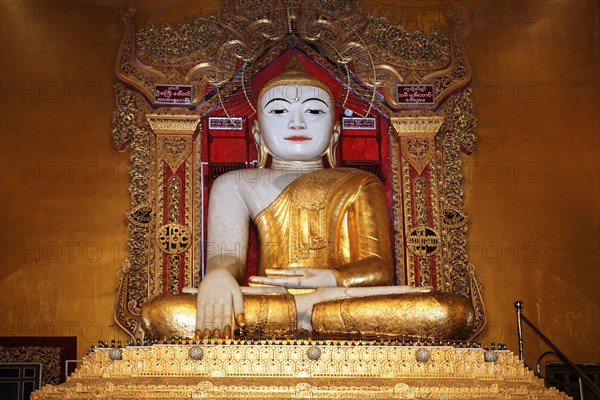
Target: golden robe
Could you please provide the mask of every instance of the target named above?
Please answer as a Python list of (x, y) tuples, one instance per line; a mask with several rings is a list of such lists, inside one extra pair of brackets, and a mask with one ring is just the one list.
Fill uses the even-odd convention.
[(258, 274), (264, 276), (267, 268), (277, 269), (303, 267), (328, 268), (334, 271), (338, 286), (388, 286), (393, 284), (394, 274), (390, 242), (388, 211), (382, 182), (372, 174), (357, 169), (338, 168), (319, 170), (303, 176), (287, 186), (277, 198), (255, 218), (259, 241)]
[[(383, 185), (375, 175), (357, 169), (338, 168), (319, 170), (301, 177), (286, 187), (278, 197), (254, 219), (259, 238), (259, 256), (258, 275), (265, 275), (265, 269), (307, 267), (328, 268), (334, 271), (338, 287), (389, 286), (394, 283), (394, 272), (390, 242), (388, 212)], [(377, 336), (458, 338), (468, 337), (473, 322), (473, 311), (469, 300), (461, 296), (443, 293), (412, 293), (396, 295), (381, 295), (330, 300), (315, 304), (312, 314), (313, 333), (328, 336), (342, 336), (346, 335)], [(273, 294), (269, 295), (246, 295), (244, 309), (249, 333), (254, 335), (283, 336), (297, 334), (297, 327), (295, 303), (292, 295)]]

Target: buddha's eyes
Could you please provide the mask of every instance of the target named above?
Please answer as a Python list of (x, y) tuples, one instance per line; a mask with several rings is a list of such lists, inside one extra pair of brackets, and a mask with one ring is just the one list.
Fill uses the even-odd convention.
[[(320, 109), (308, 109), (304, 112), (307, 114), (317, 115), (326, 113), (326, 112)], [(274, 114), (278, 115), (285, 114), (289, 112), (287, 109), (274, 109), (269, 111), (270, 114)]]
[(293, 103), (281, 98), (276, 98), (269, 101), (264, 107), (264, 112), (268, 114), (281, 116), (289, 113), (302, 112), (310, 115), (317, 116), (329, 113), (329, 105), (321, 99), (317, 98), (310, 98), (301, 102), (297, 101)]

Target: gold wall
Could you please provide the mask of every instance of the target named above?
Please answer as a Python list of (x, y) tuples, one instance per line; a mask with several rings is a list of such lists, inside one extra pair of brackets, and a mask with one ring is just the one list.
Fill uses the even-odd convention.
[[(488, 324), (480, 340), (506, 343), (516, 351), (514, 300), (525, 301), (525, 313), (576, 362), (600, 361), (600, 220), (599, 187), (600, 75), (599, 4), (593, 1), (567, 0), (560, 1), (470, 0), (466, 2), (373, 0), (364, 2), (365, 8), (406, 20), (409, 25), (441, 23), (443, 15), (460, 16), (463, 22), (463, 43), (472, 65), (479, 140), (474, 157), (463, 157), (467, 208), (471, 215), (469, 236), (471, 260), (484, 284)], [(125, 255), (127, 236), (124, 212), (128, 207), (128, 153), (116, 153), (111, 146), (111, 115), (113, 108), (114, 61), (122, 33), (121, 16), (125, 1), (1, 1), (1, 40), (1, 207), (0, 335), (78, 335), (80, 356), (99, 339), (125, 339), (112, 320), (117, 272)], [(177, 21), (185, 15), (210, 11), (218, 5), (217, 1), (193, 2), (139, 1), (139, 23)], [(532, 363), (543, 347), (527, 333), (527, 360)]]

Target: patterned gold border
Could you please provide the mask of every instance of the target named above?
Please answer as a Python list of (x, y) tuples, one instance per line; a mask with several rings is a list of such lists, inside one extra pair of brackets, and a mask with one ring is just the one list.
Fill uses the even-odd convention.
[[(567, 396), (554, 389), (547, 389), (542, 380), (535, 377), (514, 354), (506, 351), (491, 352), (493, 361), (485, 361), (486, 351), (481, 349), (459, 349), (451, 347), (385, 346), (369, 343), (358, 345), (297, 345), (293, 344), (243, 345), (156, 346), (140, 348), (100, 349), (86, 356), (82, 365), (65, 385), (47, 386), (33, 395), (34, 400), (109, 398), (113, 400), (135, 398), (145, 399), (166, 398), (175, 399), (204, 398), (227, 399), (239, 398), (270, 399), (306, 398), (319, 399), (332, 398), (416, 399), (420, 398), (485, 399), (526, 398), (532, 399), (567, 400)], [(112, 361), (111, 356), (115, 351), (120, 359)]]

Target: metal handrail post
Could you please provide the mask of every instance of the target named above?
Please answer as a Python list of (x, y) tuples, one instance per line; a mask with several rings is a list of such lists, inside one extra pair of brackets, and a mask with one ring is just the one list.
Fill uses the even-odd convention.
[(522, 360), (524, 359), (524, 346), (522, 326), (522, 310), (525, 304), (519, 300), (514, 303), (514, 305), (516, 310), (517, 318), (518, 345), (519, 359)]

